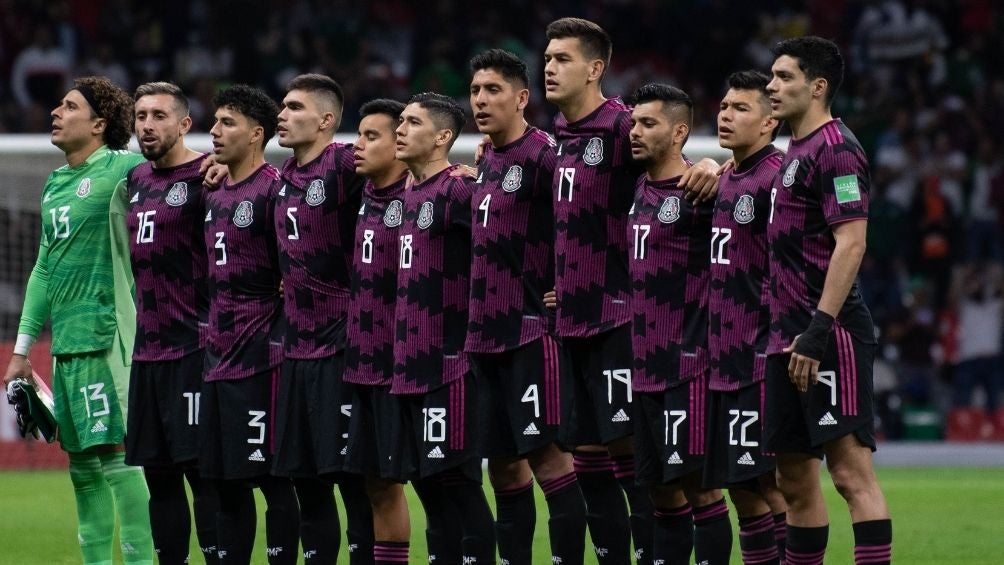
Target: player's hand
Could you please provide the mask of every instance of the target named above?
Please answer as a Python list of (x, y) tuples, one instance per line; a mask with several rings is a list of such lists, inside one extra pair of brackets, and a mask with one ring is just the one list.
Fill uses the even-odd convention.
[(554, 290), (550, 290), (545, 293), (543, 297), (543, 302), (545, 307), (552, 309), (556, 309), (557, 304), (556, 291)]
[(475, 165), (480, 164), (482, 158), (487, 149), (488, 145), (492, 142), (488, 135), (485, 135), (482, 140), (475, 149), (474, 160)]
[(458, 165), (453, 169), (449, 173), (451, 177), (465, 177), (473, 179), (477, 177), (478, 173), (477, 168), (467, 165), (460, 164), (462, 165)]
[[(224, 165), (213, 163), (206, 167), (203, 185), (210, 190), (214, 190), (219, 187), (226, 178), (228, 174), (228, 168)], [(202, 166), (206, 166), (208, 159), (203, 161)]]
[(791, 344), (787, 347), (783, 349), (783, 353), (790, 353), (791, 355), (788, 367), (788, 372), (790, 380), (796, 387), (798, 391), (803, 393), (807, 392), (810, 384), (815, 385), (818, 378), (818, 370), (820, 361), (801, 354), (795, 351), (799, 339), (801, 335), (795, 337)]
[(717, 162), (709, 158), (705, 158), (686, 170), (677, 185), (684, 189), (684, 195), (687, 200), (694, 204), (714, 199), (718, 190), (718, 184), (721, 167)]
[(25, 356), (14, 354), (10, 359), (7, 370), (4, 376), (4, 383), (5, 387), (11, 381), (18, 378), (23, 378), (34, 385), (33, 373), (30, 361)]

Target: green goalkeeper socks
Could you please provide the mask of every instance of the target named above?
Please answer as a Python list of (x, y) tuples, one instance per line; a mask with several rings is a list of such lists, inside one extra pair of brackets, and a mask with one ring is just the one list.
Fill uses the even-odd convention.
[(153, 563), (153, 546), (149, 515), (149, 493), (141, 467), (124, 465), (124, 452), (98, 454), (104, 478), (114, 495), (114, 502), (120, 525), (120, 538), (123, 560), (127, 564), (145, 565)]
[(70, 476), (76, 500), (79, 526), (78, 531), (78, 539), (85, 565), (112, 565), (112, 542), (114, 530), (115, 516), (112, 510), (113, 502), (112, 490), (104, 479), (100, 461), (97, 456), (74, 453), (70, 453)]

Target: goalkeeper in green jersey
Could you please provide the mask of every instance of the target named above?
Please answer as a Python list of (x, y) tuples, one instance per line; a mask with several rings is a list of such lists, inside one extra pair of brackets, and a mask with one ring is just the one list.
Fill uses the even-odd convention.
[(148, 507), (149, 494), (140, 468), (125, 466), (123, 448), (128, 380), (135, 329), (135, 310), (124, 216), (127, 204), (116, 187), (144, 157), (125, 151), (133, 121), (131, 97), (104, 77), (80, 78), (52, 112), (52, 143), (64, 152), (67, 164), (51, 173), (43, 189), (41, 201), (42, 233), (37, 262), (29, 279), (15, 348), (4, 378), (5, 382), (20, 377), (31, 380), (32, 370), (26, 357), (47, 318), (52, 320), (52, 336), (54, 413), (61, 447), (68, 452), (79, 521), (79, 538), (84, 564), (111, 564), (114, 526), (118, 514), (123, 562), (128, 564), (153, 563)]

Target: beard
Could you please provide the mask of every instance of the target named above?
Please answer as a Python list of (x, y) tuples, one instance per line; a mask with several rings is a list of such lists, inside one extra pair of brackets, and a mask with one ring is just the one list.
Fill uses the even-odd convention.
[(146, 159), (150, 161), (156, 161), (164, 157), (176, 144), (179, 138), (175, 138), (167, 142), (163, 142), (156, 144), (149, 148), (142, 145), (140, 145), (141, 152)]

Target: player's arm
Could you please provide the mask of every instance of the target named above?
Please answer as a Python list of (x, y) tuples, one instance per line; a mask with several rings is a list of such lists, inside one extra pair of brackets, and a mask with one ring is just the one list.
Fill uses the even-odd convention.
[(719, 178), (722, 168), (717, 162), (709, 158), (705, 158), (686, 170), (677, 185), (685, 190), (685, 198), (695, 204), (706, 201), (713, 200), (717, 194)]
[(832, 226), (835, 242), (819, 303), (810, 325), (785, 351), (792, 353), (789, 365), (789, 376), (798, 389), (803, 392), (807, 391), (809, 383), (815, 384), (818, 374), (818, 368), (826, 347), (828, 336), (835, 318), (840, 312), (857, 276), (858, 270), (865, 252), (867, 220), (857, 219), (836, 224)]
[(43, 240), (40, 244), (37, 261), (30, 275), (26, 289), (22, 313), (14, 350), (4, 377), (5, 384), (16, 378), (32, 379), (32, 369), (27, 357), (29, 350), (36, 339), (49, 315), (49, 306), (47, 297), (49, 276), (47, 265), (48, 246), (43, 233)]

